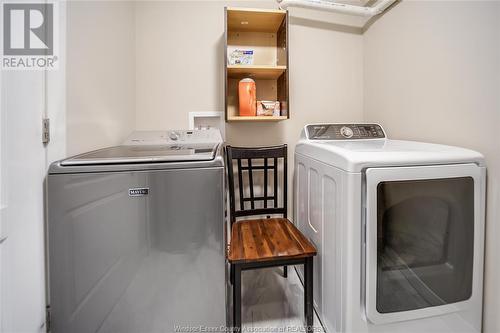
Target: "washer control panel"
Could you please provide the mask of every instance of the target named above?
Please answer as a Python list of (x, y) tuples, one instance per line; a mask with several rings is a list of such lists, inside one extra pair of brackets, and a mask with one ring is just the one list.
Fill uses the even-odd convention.
[(316, 124), (306, 126), (307, 135), (310, 140), (348, 140), (371, 139), (378, 139), (387, 138), (381, 126), (377, 124)]
[(218, 129), (212, 128), (214, 129), (200, 130), (179, 130), (157, 131), (137, 131), (132, 133), (122, 145), (154, 145), (177, 144), (193, 144), (220, 143), (224, 142)]

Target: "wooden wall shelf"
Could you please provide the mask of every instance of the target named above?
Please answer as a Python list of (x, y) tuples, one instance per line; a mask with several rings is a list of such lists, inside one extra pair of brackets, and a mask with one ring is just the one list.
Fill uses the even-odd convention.
[[(288, 12), (283, 10), (249, 9), (243, 8), (225, 7), (225, 43), (224, 58), (225, 64), (224, 68), (225, 98), (225, 118), (227, 122), (236, 122), (251, 121), (256, 122), (288, 120), (290, 115), (289, 100), (289, 70), (288, 65), (289, 61), (288, 48)], [(280, 101), (281, 116), (275, 117), (269, 116), (239, 117), (238, 86), (239, 80), (249, 78), (256, 80), (257, 100)], [(229, 54), (235, 50), (254, 50), (253, 65), (228, 65)]]

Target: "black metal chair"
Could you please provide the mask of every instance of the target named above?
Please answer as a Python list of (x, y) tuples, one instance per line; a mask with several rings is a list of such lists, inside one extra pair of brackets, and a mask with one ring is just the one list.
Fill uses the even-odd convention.
[[(305, 323), (308, 330), (313, 326), (313, 258), (316, 254), (316, 249), (309, 241), (287, 218), (287, 145), (271, 147), (245, 148), (227, 146), (226, 150), (230, 206), (231, 239), (227, 255), (228, 260), (231, 266), (230, 280), (233, 285), (233, 329), (241, 332), (241, 272), (244, 270), (283, 266), (285, 278), (287, 274), (287, 265), (304, 264), (304, 305)], [(255, 172), (263, 172), (263, 196), (256, 196), (254, 187), (256, 178)], [(282, 205), (279, 205), (279, 179), (280, 159), (283, 171)], [(235, 169), (237, 169), (239, 210), (236, 210)], [(269, 193), (269, 174), (272, 170), (272, 193)], [(260, 218), (237, 220), (251, 216), (266, 216)], [(247, 173), (248, 185), (244, 184), (244, 173)], [(249, 192), (249, 197), (245, 197), (245, 192)], [(280, 214), (282, 217), (272, 217)]]

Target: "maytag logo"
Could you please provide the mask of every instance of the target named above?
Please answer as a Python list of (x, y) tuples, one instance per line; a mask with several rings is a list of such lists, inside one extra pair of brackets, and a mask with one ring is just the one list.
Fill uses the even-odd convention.
[(129, 196), (134, 197), (147, 196), (149, 193), (149, 188), (131, 188), (133, 189), (129, 189)]

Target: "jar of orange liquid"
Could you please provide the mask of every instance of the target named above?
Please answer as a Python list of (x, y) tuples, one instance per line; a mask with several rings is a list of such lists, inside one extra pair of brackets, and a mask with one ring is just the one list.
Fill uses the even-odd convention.
[(256, 84), (254, 80), (249, 78), (244, 78), (239, 83), (239, 116), (256, 116), (257, 105), (256, 102)]

